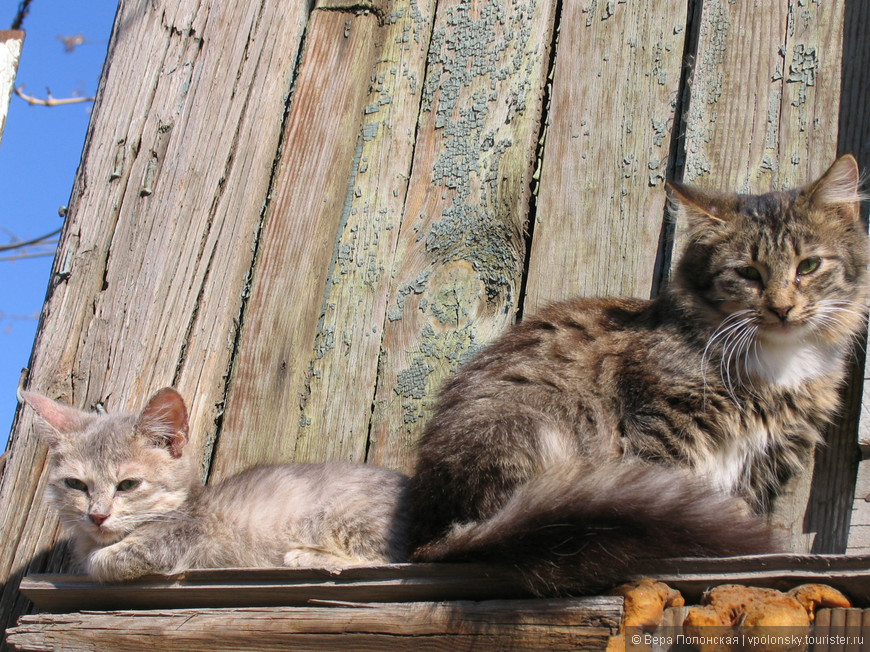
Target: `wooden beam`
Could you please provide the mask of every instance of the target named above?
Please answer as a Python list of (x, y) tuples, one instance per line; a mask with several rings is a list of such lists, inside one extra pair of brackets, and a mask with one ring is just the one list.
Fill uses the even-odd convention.
[[(866, 3), (847, 3), (844, 20), (840, 113), (838, 154), (854, 153), (864, 175), (870, 174), (870, 113), (866, 109), (870, 104), (870, 41), (866, 36), (870, 27), (870, 5)], [(867, 367), (867, 337), (856, 344), (854, 380), (847, 397), (846, 408), (851, 417), (858, 417), (858, 467), (855, 482), (846, 554), (870, 554), (870, 386)], [(870, 214), (870, 203), (864, 202), (862, 213), (866, 225)]]
[(97, 610), (202, 607), (303, 606), (315, 601), (404, 602), (412, 601), (427, 602), (450, 600), (484, 600), (531, 597), (512, 572), (504, 568), (465, 564), (394, 564), (381, 566), (334, 569), (221, 569), (193, 570), (177, 576), (149, 576), (132, 582), (116, 584), (98, 584), (88, 577), (64, 575), (33, 575), (22, 580), (22, 591), (42, 610), (54, 612)]
[(325, 607), (292, 607), (123, 612), (99, 612), (23, 617), (19, 626), (7, 632), (7, 642), (18, 650), (98, 650), (105, 652), (207, 651), (249, 649), (266, 650), (309, 649), (398, 650), (442, 649), (459, 650), (483, 649), (542, 650), (602, 650), (619, 625), (623, 598), (603, 597), (582, 599), (432, 603), (339, 604)]
[[(290, 105), (283, 145), (275, 168), (272, 189), (252, 271), (251, 284), (229, 384), (223, 427), (217, 442), (210, 477), (215, 481), (255, 464), (294, 460), (300, 429), (300, 402), (304, 400), (304, 391), (320, 319), (323, 312), (326, 288), (358, 141), (368, 87), (358, 82), (361, 70), (371, 71), (379, 27), (375, 14), (357, 15), (333, 11), (314, 11), (308, 28), (303, 56)], [(361, 459), (365, 441), (358, 441), (350, 457)]]
[[(329, 94), (320, 82), (325, 69), (315, 58), (304, 61), (290, 122), (292, 129), (277, 185), (290, 193), (286, 199), (277, 198), (273, 212), (289, 225), (295, 219), (298, 228), (319, 229), (324, 249), (316, 261), (308, 260), (308, 273), (321, 275), (308, 286), (300, 274), (282, 271), (304, 267), (290, 257), (293, 248), (312, 249), (312, 238), (286, 242), (272, 230), (266, 238), (262, 256), (282, 259), (270, 272), (264, 267), (252, 290), (252, 320), (240, 346), (239, 372), (230, 399), (239, 416), (229, 416), (223, 446), (241, 446), (252, 428), (276, 434), (260, 440), (230, 454), (243, 459), (223, 460), (227, 448), (222, 448), (217, 462), (230, 468), (255, 459), (314, 461), (339, 458), (358, 462), (365, 459), (392, 268), (415, 143), (414, 137), (435, 2), (398, 1), (374, 8), (378, 14), (358, 15), (320, 2), (306, 45), (313, 52), (348, 46), (350, 39), (368, 48), (364, 57), (346, 51), (341, 62), (352, 69), (331, 66)], [(327, 135), (313, 132), (304, 120), (310, 115), (304, 103), (319, 100), (316, 121)], [(339, 106), (335, 98), (355, 92), (354, 106)], [(327, 162), (339, 168), (330, 180), (318, 172)], [(273, 310), (277, 318), (258, 326), (258, 317)], [(306, 209), (297, 204), (314, 197), (315, 207)], [(299, 185), (298, 178), (312, 179)]]
[[(22, 591), (42, 610), (57, 612), (89, 610), (257, 607), (270, 606), (304, 606), (315, 600), (329, 602), (422, 602), (488, 600), (500, 598), (523, 599), (531, 597), (514, 572), (503, 567), (478, 564), (394, 564), (382, 566), (335, 569), (225, 569), (193, 570), (177, 576), (151, 576), (120, 584), (99, 584), (86, 577), (63, 575), (33, 575), (22, 580)], [(787, 590), (799, 584), (809, 582), (830, 584), (845, 593), (857, 604), (870, 604), (870, 557), (834, 555), (761, 555), (729, 558), (694, 558), (659, 560), (637, 566), (636, 577), (652, 577), (670, 584), (692, 599), (699, 599), (702, 592), (711, 586), (730, 583), (741, 583)]]

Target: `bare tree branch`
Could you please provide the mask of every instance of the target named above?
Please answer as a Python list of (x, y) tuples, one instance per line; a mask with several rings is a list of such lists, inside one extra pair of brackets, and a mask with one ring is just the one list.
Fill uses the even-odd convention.
[(36, 244), (44, 243), (44, 241), (59, 234), (63, 229), (59, 228), (51, 232), (42, 236), (26, 241), (13, 242), (5, 245), (0, 245), (0, 252), (8, 251), (22, 248)]
[(29, 315), (7, 314), (0, 311), (0, 320), (14, 320), (31, 321), (39, 318), (39, 311), (36, 311), (33, 315)]
[(25, 259), (34, 258), (47, 257), (54, 256), (56, 252), (52, 251), (51, 252), (33, 253), (23, 253), (10, 256), (0, 257), (0, 262), (12, 262)]
[(19, 86), (14, 88), (15, 94), (31, 105), (50, 106), (54, 106), (78, 103), (91, 102), (95, 100), (95, 97), (54, 98), (48, 90), (46, 100), (25, 94), (23, 90), (25, 86)]

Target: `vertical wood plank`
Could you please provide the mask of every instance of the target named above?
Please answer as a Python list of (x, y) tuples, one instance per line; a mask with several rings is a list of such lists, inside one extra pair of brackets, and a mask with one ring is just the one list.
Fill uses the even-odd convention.
[(368, 458), (376, 463), (408, 469), (413, 465), (414, 446), (439, 383), (470, 353), (502, 331), (511, 321), (515, 307), (525, 248), (522, 236), (529, 206), (531, 181), (552, 32), (554, 3), (548, 0), (519, 0), (510, 4), (483, 0), (450, 0), (439, 3), (429, 52), (413, 166), (398, 244), (383, 342)]
[(862, 461), (858, 470), (850, 519), (850, 526), (846, 554), (853, 555), (865, 555), (870, 554), (870, 464), (867, 458)]
[[(686, 116), (684, 179), (690, 182), (746, 192), (763, 192), (774, 188), (798, 186), (824, 171), (836, 154), (842, 46), (843, 3), (805, 3), (795, 0), (758, 4), (749, 0), (712, 0), (702, 3), (697, 50)], [(794, 481), (777, 503), (773, 522), (789, 536), (794, 551), (813, 551), (815, 535), (809, 528), (832, 528), (832, 521), (842, 521), (839, 500), (832, 502), (819, 488), (824, 481), (817, 470), (816, 498), (820, 501), (807, 513), (813, 475), (810, 471)], [(678, 224), (677, 247), (681, 248), (685, 237)], [(840, 432), (829, 445), (837, 447), (843, 436)]]
[[(866, 37), (870, 29), (870, 4), (851, 0), (846, 3), (843, 36), (842, 72), (838, 153), (854, 153), (865, 176), (870, 172), (870, 113), (867, 109), (870, 104), (870, 40)], [(856, 345), (856, 379), (849, 408), (858, 419), (858, 468), (853, 499), (846, 554), (870, 554), (870, 411), (870, 388), (866, 361), (867, 336)], [(866, 226), (870, 204), (864, 202), (862, 213)]]
[(347, 193), (368, 86), (359, 81), (361, 72), (370, 75), (378, 27), (375, 14), (356, 15), (342, 12), (315, 10), (309, 25), (302, 62), (291, 105), (281, 157), (278, 163), (254, 269), (245, 318), (232, 371), (222, 431), (217, 442), (211, 476), (215, 481), (254, 464), (294, 460), (300, 425), (300, 408), (312, 349), (325, 299), (325, 289)]
[(843, 3), (804, 3), (797, 0), (781, 0), (760, 5), (749, 0), (704, 2), (699, 20), (699, 36), (686, 119), (684, 180), (694, 183), (729, 187), (739, 192), (765, 192), (773, 188), (794, 187), (822, 173), (836, 155), (842, 45)]
[[(178, 0), (157, 7), (145, 2), (120, 3), (104, 72), (73, 191), (30, 366), (30, 388), (85, 408), (101, 400), (109, 410), (140, 408), (150, 392), (174, 382), (191, 403), (193, 453), (204, 448), (219, 412), (241, 304), (282, 126), (282, 117), (307, 10), (305, 3), (206, 3)], [(6, 629), (28, 606), (18, 593), (18, 582), (23, 572), (59, 568), (62, 548), (48, 555), (57, 537), (57, 519), (43, 498), (44, 449), (32, 434), (32, 415), (26, 409), (17, 415), (11, 439), (11, 454), (0, 485), (0, 582), (3, 586), (0, 608), (0, 629)], [(277, 43), (285, 50), (281, 58), (271, 55)]]
[(699, 34), (686, 117), (684, 180), (689, 182), (714, 184), (744, 192), (769, 190), (779, 144), (781, 107), (784, 101), (785, 53), (788, 45), (781, 41), (788, 28), (788, 0), (766, 3), (763, 8), (742, 0), (735, 3), (720, 0), (703, 3), (698, 26)]
[(525, 311), (531, 313), (553, 301), (575, 295), (611, 295), (650, 296), (663, 223), (665, 198), (664, 185), (677, 102), (686, 29), (687, 3), (660, 1), (620, 3), (565, 2), (561, 23), (540, 188), (530, 256)]
[(434, 12), (434, 1), (397, 0), (385, 6), (370, 73), (360, 68), (356, 84), (369, 86), (363, 115), (342, 210), (314, 342), (309, 344), (307, 358), (299, 361), (306, 373), (299, 404), (284, 409), (297, 415), (299, 426), (295, 458), (301, 461), (340, 458), (364, 461), (378, 371), (378, 358), (386, 315), (391, 274), (414, 151), (416, 126)]

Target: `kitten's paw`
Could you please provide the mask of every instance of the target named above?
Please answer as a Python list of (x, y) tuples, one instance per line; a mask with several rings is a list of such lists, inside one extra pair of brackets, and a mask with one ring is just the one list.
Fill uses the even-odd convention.
[(115, 544), (94, 550), (88, 556), (85, 562), (85, 572), (100, 583), (116, 582), (134, 579), (154, 571), (141, 558), (132, 553), (122, 541)]

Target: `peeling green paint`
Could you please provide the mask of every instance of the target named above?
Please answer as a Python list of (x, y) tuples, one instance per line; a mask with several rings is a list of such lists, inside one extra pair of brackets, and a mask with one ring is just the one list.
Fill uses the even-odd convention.
[[(426, 166), (415, 170), (415, 175), (428, 175), (435, 205), (405, 216), (404, 228), (417, 252), (425, 254), (425, 260), (404, 274), (394, 287), (387, 318), (392, 323), (406, 318), (408, 322), (390, 327), (416, 343), (403, 356), (389, 390), (400, 409), (401, 420), (390, 427), (394, 447), (412, 446), (420, 423), (427, 414), (441, 380), (477, 351), (478, 330), (485, 324), (487, 339), (491, 336), (491, 316), (501, 319), (510, 314), (521, 272), (522, 232), (516, 200), (519, 183), (530, 184), (531, 151), (517, 152), (515, 138), (528, 135), (520, 121), (529, 109), (532, 91), (540, 85), (541, 45), (533, 31), (538, 13), (545, 10), (541, 0), (515, 0), (509, 4), (497, 0), (461, 0), (441, 9), (431, 37), (426, 75), (422, 82), (420, 128), (434, 148)], [(522, 147), (535, 146), (524, 140)]]
[(808, 126), (808, 120), (805, 106), (807, 102), (808, 88), (815, 86), (816, 71), (819, 63), (816, 48), (802, 43), (794, 44), (792, 61), (789, 66), (789, 74), (786, 80), (787, 84), (796, 84), (796, 90), (792, 89), (791, 94), (791, 106), (798, 108), (798, 119), (801, 131), (806, 131)]
[(453, 203), (444, 213), (442, 219), (434, 223), (426, 239), (426, 250), (443, 262), (468, 260), (485, 284), (488, 299), (494, 299), (504, 291), (512, 288), (512, 274), (517, 264), (516, 256), (511, 245), (513, 235), (510, 227), (491, 218), (491, 212), (480, 206), (471, 206), (456, 198)]
[(590, 4), (582, 8), (582, 12), (586, 14), (586, 21), (585, 23), (586, 27), (591, 27), (593, 23), (594, 17), (595, 12), (597, 7), (597, 0), (591, 0)]
[[(432, 170), (432, 183), (448, 191), (441, 196), (453, 199), (425, 236), (426, 250), (442, 264), (459, 260), (468, 260), (486, 284), (488, 298), (492, 299), (511, 291), (519, 262), (515, 252), (516, 235), (494, 204), (498, 191), (500, 165), (503, 157), (513, 144), (509, 138), (501, 137), (488, 123), (491, 107), (500, 101), (508, 103), (511, 116), (525, 112), (529, 83), (523, 72), (533, 58), (523, 45), (529, 41), (534, 3), (516, 3), (510, 12), (499, 1), (491, 0), (481, 6), (478, 17), (473, 17), (469, 1), (447, 10), (446, 26), (434, 30), (428, 63), (429, 70), (441, 72), (429, 75), (423, 93), (422, 110), (435, 112), (434, 127), (442, 132), (442, 145)], [(462, 91), (473, 86), (477, 89), (470, 93)], [(512, 81), (506, 89), (504, 80)]]
[(397, 378), (397, 384), (394, 390), (398, 395), (407, 398), (422, 399), (426, 394), (426, 381), (428, 377), (435, 369), (426, 362), (422, 356), (418, 356), (413, 359), (409, 367), (399, 372)]
[(725, 61), (728, 45), (728, 39), (731, 29), (731, 16), (723, 0), (708, 0), (704, 5), (700, 27), (699, 38), (705, 45), (703, 53), (696, 63), (691, 88), (691, 96), (686, 123), (686, 162), (685, 177), (687, 181), (693, 181), (698, 177), (711, 171), (712, 165), (706, 153), (706, 146), (712, 139), (713, 128), (717, 118), (717, 113), (714, 106), (721, 96), (723, 76), (722, 65)]
[[(433, 373), (437, 367), (442, 371), (453, 372), (474, 355), (481, 348), (475, 344), (474, 327), (468, 323), (460, 328), (443, 330), (437, 330), (427, 324), (421, 332), (420, 355), (413, 358), (409, 366), (399, 372), (394, 392), (402, 398), (403, 423), (411, 424), (416, 422), (426, 414), (429, 406), (427, 398), (433, 395), (431, 384)], [(438, 378), (444, 375), (439, 373)]]
[(765, 150), (775, 151), (779, 140), (779, 131), (781, 92), (779, 88), (771, 88), (769, 92), (768, 102), (767, 125), (765, 139)]
[(688, 107), (686, 123), (686, 153), (685, 180), (692, 181), (702, 175), (710, 172), (712, 165), (706, 153), (706, 145), (711, 142), (717, 115), (714, 106), (722, 96), (723, 72), (721, 67), (725, 60), (731, 26), (731, 20), (729, 12), (722, 0), (709, 0), (704, 3), (699, 34), (700, 40), (706, 44), (703, 53), (697, 61), (691, 86), (691, 100)]

